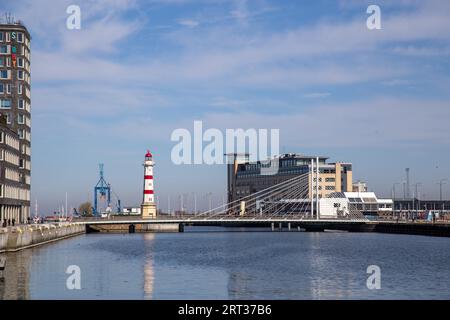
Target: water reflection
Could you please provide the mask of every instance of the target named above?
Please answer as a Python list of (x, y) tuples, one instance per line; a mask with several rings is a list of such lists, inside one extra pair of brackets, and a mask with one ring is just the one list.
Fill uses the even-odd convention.
[[(400, 299), (450, 299), (450, 240), (443, 238), (374, 234), (352, 234), (281, 232), (194, 232), (188, 229), (186, 233), (166, 234), (97, 234), (85, 235), (22, 251), (8, 254), (4, 281), (0, 283), (0, 299)], [(367, 290), (367, 265), (379, 265), (382, 273), (382, 290)], [(66, 270), (69, 265), (78, 265), (81, 270), (81, 290), (68, 290), (66, 286)]]
[(155, 234), (148, 233), (144, 235), (144, 243), (146, 250), (146, 254), (144, 268), (144, 299), (153, 299), (153, 292), (155, 275), (154, 274), (153, 249)]
[(29, 299), (29, 282), (30, 268), (32, 256), (31, 251), (26, 250), (15, 253), (4, 254), (6, 257), (6, 264), (2, 279), (0, 279), (0, 299), (7, 300), (16, 300)]

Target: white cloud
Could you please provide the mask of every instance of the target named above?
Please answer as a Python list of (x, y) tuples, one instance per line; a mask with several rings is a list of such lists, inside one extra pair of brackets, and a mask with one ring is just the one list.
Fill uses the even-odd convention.
[(236, 8), (230, 12), (231, 16), (236, 19), (242, 22), (246, 22), (246, 18), (247, 19), (249, 14), (247, 6), (247, 0), (235, 0), (235, 2)]
[[(75, 34), (59, 26), (64, 25), (65, 10), (58, 14), (63, 5), (52, 6), (47, 0), (46, 5), (51, 17), (45, 20), (45, 11), (35, 2), (26, 2), (30, 6), (20, 11), (33, 27), (33, 32), (41, 33), (50, 32), (60, 46), (50, 50), (46, 45), (33, 50), (33, 80), (41, 85), (33, 88), (33, 96), (40, 95), (33, 101), (42, 101), (43, 108), (55, 108), (69, 98), (80, 106), (76, 113), (81, 114), (86, 108), (86, 97), (92, 97), (91, 102), (99, 113), (109, 109), (110, 114), (121, 114), (120, 104), (137, 110), (149, 110), (156, 107), (173, 105), (169, 95), (162, 95), (156, 88), (149, 93), (144, 89), (130, 89), (129, 83), (136, 82), (146, 88), (168, 86), (186, 89), (193, 88), (215, 92), (217, 98), (202, 103), (204, 107), (226, 107), (236, 109), (254, 107), (250, 102), (219, 94), (223, 88), (289, 90), (309, 91), (303, 97), (316, 98), (324, 97), (329, 93), (315, 90), (313, 86), (336, 85), (342, 86), (372, 82), (377, 84), (394, 85), (417, 76), (418, 69), (417, 64), (400, 63), (384, 58), (385, 49), (395, 44), (399, 49), (404, 47), (400, 44), (423, 39), (438, 40), (443, 43), (449, 43), (450, 35), (442, 30), (450, 30), (449, 7), (418, 6), (407, 13), (396, 13), (384, 18), (382, 31), (368, 31), (362, 18), (344, 22), (320, 21), (313, 25), (282, 31), (240, 33), (240, 26), (217, 26), (206, 30), (185, 28), (157, 40), (173, 42), (180, 50), (159, 54), (144, 52), (118, 60), (116, 55), (124, 52), (128, 38), (143, 26), (121, 16), (129, 8), (119, 1), (108, 1), (99, 5), (92, 1), (84, 2), (90, 23), (86, 24), (83, 33)], [(80, 96), (64, 90), (60, 95), (52, 93), (52, 87), (41, 89), (46, 84), (54, 81), (78, 83), (73, 88)], [(360, 105), (350, 104), (346, 108), (339, 106), (328, 107), (325, 111), (342, 110), (353, 117), (359, 114)], [(306, 114), (296, 116), (297, 123), (292, 123), (290, 115), (283, 119), (294, 128), (310, 116)], [(242, 1), (240, 10), (252, 14), (247, 4)], [(194, 26), (198, 20), (180, 20), (186, 25)], [(134, 9), (139, 6), (138, 2), (130, 2)], [(107, 11), (103, 12), (104, 4), (109, 4)], [(346, 128), (336, 128), (341, 132), (346, 132)], [(280, 117), (271, 117), (275, 121)]]
[(182, 19), (177, 21), (179, 22), (178, 23), (183, 26), (187, 27), (192, 28), (199, 26), (200, 23), (198, 21), (190, 19)]
[(211, 106), (218, 108), (235, 109), (241, 108), (242, 107), (246, 105), (246, 101), (235, 99), (231, 99), (224, 97), (220, 96), (222, 97), (215, 97), (211, 103)]
[(397, 46), (392, 49), (393, 52), (397, 54), (409, 56), (415, 56), (419, 57), (424, 56), (446, 56), (450, 55), (450, 46), (447, 47), (431, 46), (426, 47), (422, 46), (423, 47), (419, 46), (407, 45), (409, 46)]
[[(425, 6), (408, 13), (400, 13), (386, 17), (381, 31), (368, 31), (361, 19), (338, 23), (320, 21), (314, 25), (284, 31), (240, 34), (238, 26), (218, 26), (195, 32), (185, 28), (179, 32), (172, 32), (168, 39), (181, 48), (176, 52), (155, 56), (141, 52), (132, 58), (128, 57), (117, 61), (113, 55), (125, 53), (127, 40), (140, 30), (143, 23), (120, 17), (131, 8), (135, 10), (144, 4), (133, 0), (125, 2), (110, 0), (99, 3), (94, 1), (82, 1), (82, 11), (88, 20), (80, 32), (72, 32), (64, 28), (65, 2), (53, 6), (47, 1), (44, 7), (34, 2), (18, 11), (32, 26), (32, 31), (41, 34), (48, 30), (59, 46), (41, 46), (33, 51), (33, 78), (40, 81), (50, 81), (55, 80), (120, 82), (134, 78), (149, 85), (165, 83), (179, 84), (188, 81), (187, 85), (244, 85), (248, 87), (283, 86), (292, 87), (310, 85), (342, 85), (368, 81), (380, 81), (412, 75), (417, 70), (386, 61), (380, 66), (371, 65), (371, 58), (360, 62), (352, 60), (359, 55), (367, 57), (381, 55), (386, 45), (397, 44), (394, 53), (402, 50), (398, 43), (423, 39), (450, 40), (449, 33), (440, 31), (450, 29), (450, 21), (447, 17), (447, 9)], [(255, 14), (267, 7), (262, 5), (260, 10), (255, 6), (250, 8), (246, 1), (237, 1), (235, 7), (247, 15)], [(178, 21), (182, 25), (195, 28), (200, 22), (196, 19), (183, 19)], [(409, 52), (417, 52), (416, 48), (406, 47)], [(432, 50), (424, 47), (422, 53)], [(338, 62), (331, 64), (330, 59)], [(292, 61), (291, 65), (285, 61)]]
[(310, 93), (307, 93), (303, 95), (303, 97), (308, 98), (323, 98), (327, 97), (331, 95), (331, 93), (327, 92), (314, 92)]
[(82, 53), (86, 56), (96, 56), (100, 53), (105, 52), (117, 52), (126, 50), (126, 47), (117, 46), (120, 42), (133, 35), (138, 29), (138, 23), (129, 22), (125, 22), (111, 16), (107, 16), (97, 21), (92, 21), (84, 24), (80, 30), (66, 30), (62, 35), (62, 52), (59, 54), (66, 55), (80, 54)]
[[(282, 144), (303, 148), (358, 147), (371, 147), (375, 148), (400, 146), (405, 147), (412, 146), (421, 147), (438, 144), (446, 147), (450, 146), (450, 127), (446, 125), (450, 115), (450, 110), (446, 102), (432, 101), (422, 101), (387, 97), (374, 100), (360, 101), (338, 104), (323, 104), (315, 107), (303, 108), (302, 111), (279, 114), (267, 114), (243, 112), (238, 114), (226, 113), (213, 113), (206, 116), (203, 120), (205, 126), (220, 128), (257, 128), (280, 129)], [(313, 135), (307, 134), (314, 131)]]
[(382, 84), (388, 86), (399, 86), (410, 85), (411, 83), (411, 81), (406, 79), (392, 79), (390, 80), (382, 81)]

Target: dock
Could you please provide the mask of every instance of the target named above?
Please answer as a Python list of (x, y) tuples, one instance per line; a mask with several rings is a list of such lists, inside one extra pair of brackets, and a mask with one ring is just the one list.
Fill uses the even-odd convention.
[(86, 228), (82, 225), (70, 223), (61, 223), (59, 224), (50, 224), (28, 225), (18, 226), (14, 227), (0, 228), (0, 253), (7, 252), (13, 252), (43, 244), (63, 239), (85, 233)]

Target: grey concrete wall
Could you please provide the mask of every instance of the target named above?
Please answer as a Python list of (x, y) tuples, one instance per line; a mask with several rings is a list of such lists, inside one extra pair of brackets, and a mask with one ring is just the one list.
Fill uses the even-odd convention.
[(41, 225), (31, 225), (16, 227), (0, 228), (0, 252), (15, 251), (41, 244), (62, 239), (79, 234), (85, 233), (85, 226), (76, 224), (45, 224)]

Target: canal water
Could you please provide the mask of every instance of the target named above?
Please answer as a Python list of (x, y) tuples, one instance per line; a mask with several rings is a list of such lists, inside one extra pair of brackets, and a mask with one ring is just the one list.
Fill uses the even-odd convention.
[[(347, 233), (331, 232), (317, 233), (295, 232), (271, 232), (266, 230), (209, 228), (186, 228), (185, 233), (133, 234), (88, 234), (15, 253), (8, 254), (4, 280), (0, 280), (0, 299), (450, 299), (450, 239), (433, 237), (366, 233)], [(81, 290), (68, 290), (66, 283), (71, 274), (66, 274), (67, 268), (74, 265), (79, 267)], [(372, 265), (378, 266), (380, 270), (381, 288), (369, 290), (366, 283), (369, 276), (366, 269)]]

